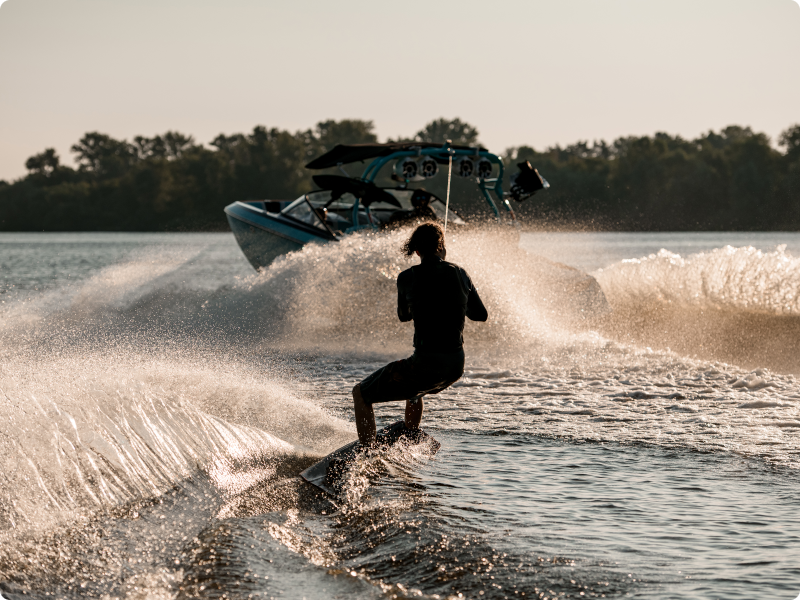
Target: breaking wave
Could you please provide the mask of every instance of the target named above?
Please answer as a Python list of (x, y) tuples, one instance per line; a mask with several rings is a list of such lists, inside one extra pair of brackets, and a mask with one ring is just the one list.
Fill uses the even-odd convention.
[(639, 345), (670, 349), (684, 355), (725, 361), (749, 368), (766, 367), (790, 373), (800, 373), (800, 358), (793, 350), (800, 335), (800, 261), (780, 245), (774, 252), (764, 252), (751, 247), (726, 247), (684, 257), (664, 250), (644, 258), (627, 260), (598, 271), (596, 276), (613, 308), (612, 316), (604, 328), (606, 334)]
[(748, 312), (775, 315), (800, 316), (800, 260), (787, 253), (786, 246), (782, 245), (772, 252), (764, 252), (750, 246), (737, 248), (730, 246), (684, 257), (666, 250), (638, 259), (630, 259), (598, 271), (597, 276), (609, 300), (616, 305), (622, 305), (663, 303), (686, 307)]

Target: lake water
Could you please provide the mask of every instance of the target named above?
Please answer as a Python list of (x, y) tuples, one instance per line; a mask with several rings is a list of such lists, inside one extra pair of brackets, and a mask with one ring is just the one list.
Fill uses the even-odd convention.
[[(395, 321), (395, 278), (412, 263), (398, 255), (403, 233), (351, 236), (338, 245), (314, 246), (284, 257), (259, 274), (252, 270), (230, 234), (0, 234), (0, 594), (6, 598), (681, 598), (797, 598), (800, 588), (800, 233), (512, 234), (490, 229), (448, 235), (448, 259), (467, 268), (490, 312), (489, 322), (466, 324), (467, 373), (452, 388), (427, 399), (423, 427), (443, 445), (433, 460), (415, 446), (377, 454), (354, 465), (341, 498), (331, 499), (297, 478), (299, 471), (355, 437), (349, 393), (354, 384), (380, 365), (411, 353), (412, 326)], [(376, 408), (379, 427), (402, 417), (400, 404)]]

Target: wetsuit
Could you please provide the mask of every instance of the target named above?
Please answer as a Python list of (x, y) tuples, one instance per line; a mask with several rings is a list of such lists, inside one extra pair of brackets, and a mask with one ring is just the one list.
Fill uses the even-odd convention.
[(421, 264), (402, 272), (398, 278), (398, 318), (404, 322), (413, 320), (415, 328), (414, 341), (415, 352), (411, 357), (391, 363), (371, 374), (359, 384), (365, 404), (402, 400), (415, 401), (427, 394), (435, 394), (450, 386), (462, 376), (464, 367), (463, 336), (465, 316), (475, 321), (487, 321), (488, 314), (470, 278), (463, 269), (436, 256), (422, 258)]

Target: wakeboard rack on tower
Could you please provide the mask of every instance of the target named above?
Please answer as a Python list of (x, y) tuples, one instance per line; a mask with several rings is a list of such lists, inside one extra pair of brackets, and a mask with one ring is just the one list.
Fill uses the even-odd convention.
[[(318, 175), (313, 178), (319, 187), (333, 191), (331, 202), (346, 192), (352, 193), (357, 200), (352, 208), (352, 226), (346, 232), (367, 228), (378, 229), (369, 207), (375, 201), (391, 202), (385, 198), (390, 195), (373, 182), (383, 167), (394, 161), (392, 179), (406, 188), (410, 182), (418, 182), (435, 177), (439, 171), (439, 165), (444, 165), (457, 176), (475, 179), (481, 193), (497, 220), (501, 220), (501, 212), (498, 208), (498, 203), (505, 207), (505, 211), (512, 221), (516, 223), (516, 216), (509, 200), (520, 202), (549, 187), (549, 183), (526, 161), (518, 163), (519, 171), (509, 177), (509, 191), (503, 191), (504, 164), (500, 157), (479, 146), (474, 147), (455, 145), (448, 141), (441, 145), (423, 142), (401, 142), (397, 143), (337, 145), (329, 151), (306, 165), (308, 169), (339, 168), (346, 176), (330, 175)], [(344, 165), (372, 159), (360, 177), (351, 177), (344, 169)], [(367, 215), (368, 224), (360, 224), (357, 216), (361, 204)], [(497, 168), (496, 177), (494, 171), (495, 164)]]

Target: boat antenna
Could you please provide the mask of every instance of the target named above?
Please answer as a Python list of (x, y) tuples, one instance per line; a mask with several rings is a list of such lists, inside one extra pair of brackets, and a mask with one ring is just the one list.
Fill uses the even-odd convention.
[(451, 183), (452, 165), (453, 160), (452, 157), (452, 151), (450, 147), (452, 142), (448, 139), (446, 142), (448, 149), (449, 158), (448, 175), (447, 182), (446, 205), (446, 209), (444, 223), (444, 235), (446, 240), (447, 225), (448, 221), (449, 209), (449, 203)]

